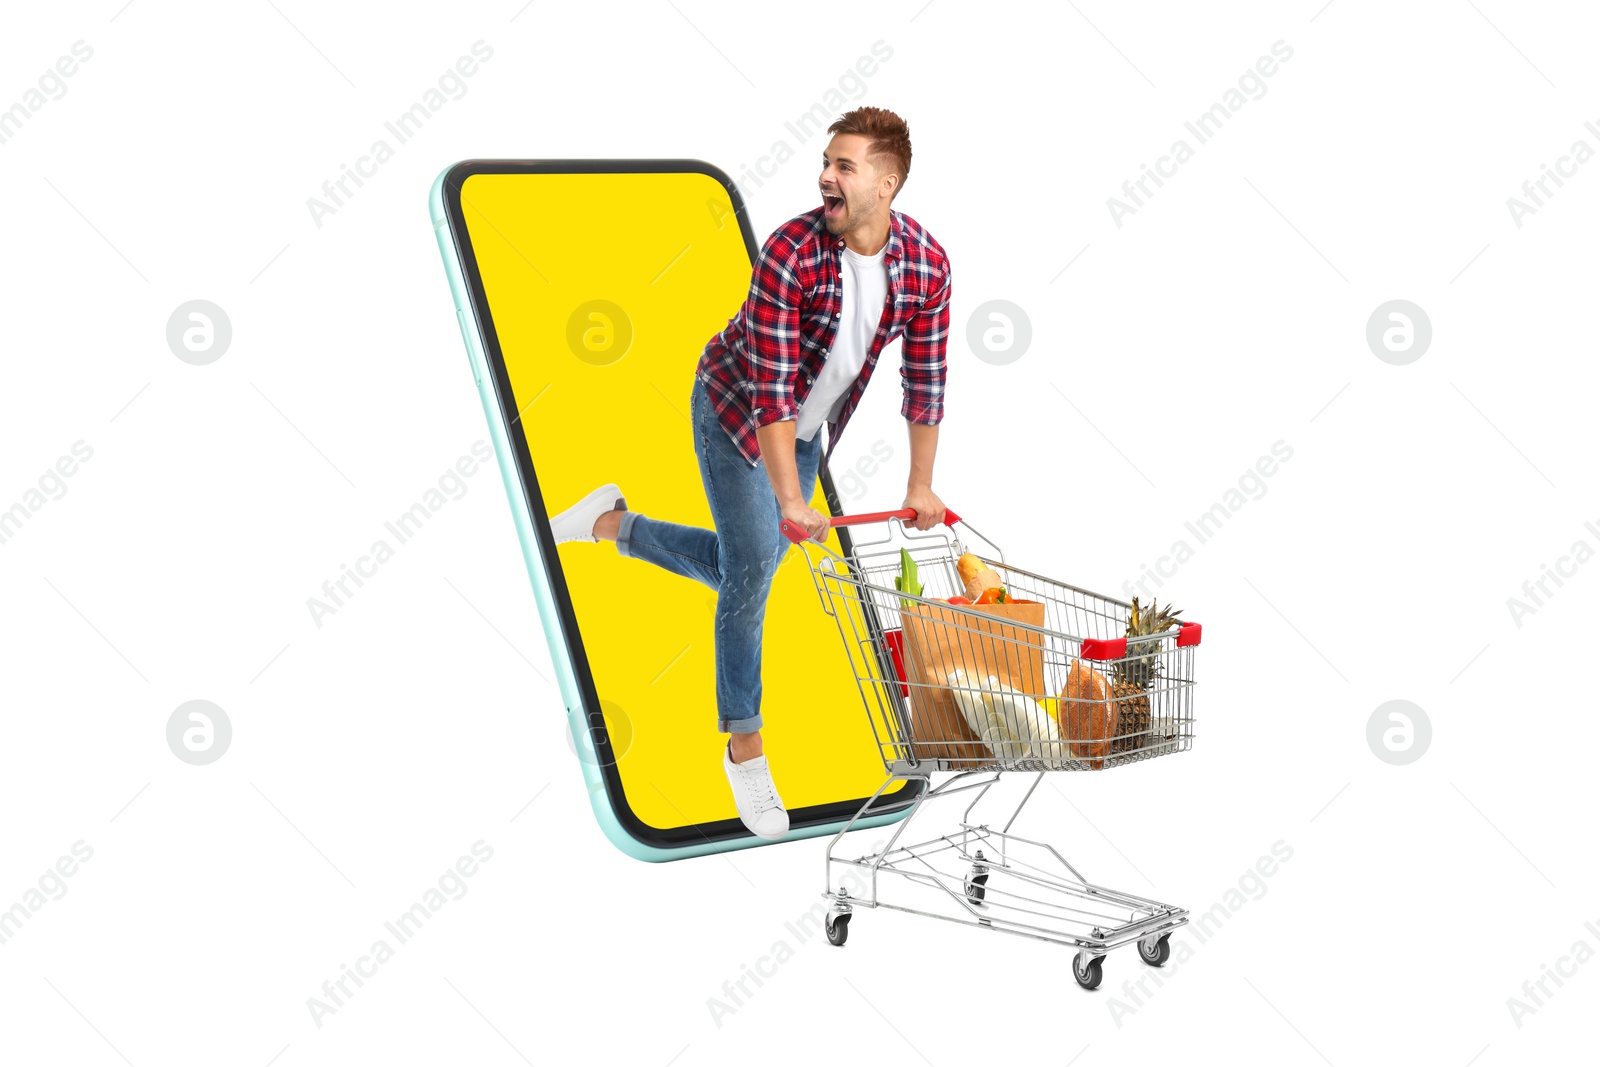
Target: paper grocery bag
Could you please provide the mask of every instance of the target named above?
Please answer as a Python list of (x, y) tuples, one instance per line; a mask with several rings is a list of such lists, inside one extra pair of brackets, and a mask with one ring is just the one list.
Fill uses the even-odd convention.
[(1008, 621), (1043, 627), (1046, 606), (1039, 602), (986, 604), (957, 607), (900, 599), (901, 623), (911, 731), (918, 756), (958, 761), (958, 769), (971, 769), (991, 763), (994, 756), (969, 728), (948, 687), (948, 676), (959, 668), (980, 682), (992, 674), (1001, 683), (1028, 695), (1043, 692), (1043, 634), (1008, 625)]

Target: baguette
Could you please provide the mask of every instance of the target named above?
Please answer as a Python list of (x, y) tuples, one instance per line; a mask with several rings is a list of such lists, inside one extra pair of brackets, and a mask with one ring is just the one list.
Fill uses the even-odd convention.
[(957, 561), (958, 575), (963, 582), (965, 595), (974, 602), (988, 589), (1003, 587), (1003, 582), (996, 572), (971, 553), (964, 553)]

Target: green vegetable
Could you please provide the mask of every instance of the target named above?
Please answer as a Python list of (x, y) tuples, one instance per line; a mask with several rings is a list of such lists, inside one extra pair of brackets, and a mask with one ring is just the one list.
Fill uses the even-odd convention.
[(895, 578), (895, 586), (898, 591), (916, 596), (921, 596), (923, 592), (923, 586), (918, 579), (916, 562), (907, 550), (903, 548), (900, 550), (901, 562), (901, 574)]

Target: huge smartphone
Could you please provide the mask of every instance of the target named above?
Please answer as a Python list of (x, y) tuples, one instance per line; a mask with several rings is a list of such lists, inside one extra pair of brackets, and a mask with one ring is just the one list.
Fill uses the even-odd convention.
[[(668, 860), (765, 844), (739, 822), (720, 761), (725, 737), (716, 731), (713, 622), (716, 594), (708, 586), (618, 553), (612, 543), (553, 543), (548, 517), (603, 483), (617, 482), (631, 508), (655, 518), (713, 528), (688, 417), (699, 353), (746, 299), (757, 244), (737, 189), (720, 169), (695, 160), (514, 161), (473, 159), (445, 169), (431, 188), (431, 214), (473, 375), (484, 407), (593, 809), (607, 837), (631, 857)], [(819, 546), (791, 548), (773, 582), (764, 626), (763, 734), (796, 839), (835, 832), (874, 792), (886, 776), (856, 674), (859, 659), (841, 647), (840, 628), (823, 607), (805, 557)], [(901, 819), (924, 783), (896, 782), (858, 827)], [(824, 468), (814, 508), (841, 515), (832, 478)], [(833, 550), (849, 552), (848, 528), (830, 533)]]

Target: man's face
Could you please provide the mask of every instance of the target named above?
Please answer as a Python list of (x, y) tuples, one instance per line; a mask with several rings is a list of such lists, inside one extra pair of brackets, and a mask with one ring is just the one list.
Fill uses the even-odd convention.
[(823, 197), (825, 224), (830, 234), (837, 236), (871, 224), (882, 217), (891, 198), (893, 175), (882, 173), (866, 156), (871, 140), (861, 135), (840, 133), (834, 136), (824, 152), (824, 162), (819, 184)]

